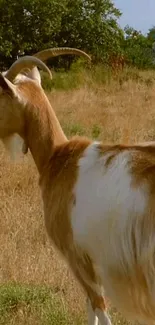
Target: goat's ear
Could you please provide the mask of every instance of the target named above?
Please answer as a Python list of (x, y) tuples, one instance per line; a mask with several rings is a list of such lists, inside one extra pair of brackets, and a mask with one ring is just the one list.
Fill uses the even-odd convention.
[(10, 96), (14, 96), (15, 92), (15, 86), (7, 79), (0, 73), (0, 93), (3, 92), (7, 92)]
[(41, 84), (41, 77), (39, 71), (37, 67), (34, 67), (27, 75), (28, 77), (38, 82), (39, 84), (40, 86)]

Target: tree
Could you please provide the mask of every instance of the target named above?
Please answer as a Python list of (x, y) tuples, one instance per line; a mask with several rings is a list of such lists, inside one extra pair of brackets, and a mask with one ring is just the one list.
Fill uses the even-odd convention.
[(0, 50), (2, 58), (9, 58), (9, 61), (14, 61), (20, 51), (22, 52), (29, 53), (37, 51), (46, 47), (56, 45), (55, 40), (56, 34), (60, 32), (61, 26), (61, 18), (64, 13), (65, 7), (65, 0), (61, 1), (55, 0), (19, 0), (0, 0), (0, 22), (1, 20), (0, 29)]
[(124, 42), (124, 50), (130, 64), (135, 66), (139, 68), (148, 68), (153, 67), (153, 56), (152, 45), (149, 39), (140, 32), (131, 27), (127, 25), (124, 30), (126, 35)]
[(153, 28), (150, 28), (147, 34), (147, 38), (152, 42), (150, 43), (154, 43), (155, 41), (155, 26), (151, 27)]
[(121, 14), (119, 10), (115, 8), (111, 0), (45, 0), (0, 0), (0, 44), (1, 62), (4, 61), (6, 65), (10, 65), (12, 63), (19, 53), (23, 53), (30, 54), (48, 47), (59, 46), (70, 46), (85, 50), (88, 52), (93, 54), (95, 60), (101, 60), (105, 62), (108, 56), (109, 52), (120, 51), (120, 41), (123, 36), (122, 30), (118, 27), (117, 20)]
[(62, 21), (61, 30), (56, 39), (58, 44), (65, 45), (82, 48), (92, 53), (96, 59), (100, 59), (104, 61), (108, 55), (109, 51), (117, 51), (119, 47), (119, 41), (122, 36), (122, 30), (118, 27), (117, 20), (121, 14), (119, 10), (115, 8), (113, 3), (109, 0), (75, 0), (68, 0), (66, 5), (67, 10), (62, 17)]

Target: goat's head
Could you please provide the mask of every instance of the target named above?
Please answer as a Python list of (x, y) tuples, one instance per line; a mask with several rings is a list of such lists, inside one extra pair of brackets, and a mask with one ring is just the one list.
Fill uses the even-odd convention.
[[(26, 103), (26, 98), (24, 98), (20, 91), (20, 84), (26, 83), (33, 87), (38, 87), (41, 91), (40, 85), (40, 81), (38, 84), (37, 74), (35, 80), (33, 80), (27, 76), (22, 75), (22, 80), (20, 76), (20, 79), (16, 78), (17, 75), (22, 72), (23, 69), (29, 69), (32, 71), (37, 66), (48, 73), (51, 79), (51, 73), (47, 66), (39, 59), (35, 57), (30, 56), (26, 56), (21, 58), (14, 62), (8, 71), (4, 74), (0, 74), (0, 137), (5, 144), (9, 143), (9, 139), (12, 139), (12, 136), (17, 133), (22, 136), (24, 119), (24, 106)], [(23, 143), (23, 148), (24, 154), (28, 149)]]
[[(44, 61), (53, 56), (68, 54), (82, 55), (91, 61), (90, 56), (81, 50), (69, 48), (56, 48), (52, 49), (48, 49), (37, 53), (33, 56), (26, 56), (19, 59), (12, 65), (8, 71), (4, 72), (0, 75), (0, 137), (4, 143), (8, 147), (16, 153), (16, 149), (18, 145), (19, 136), (17, 138), (17, 133), (24, 140), (22, 149), (25, 154), (30, 146), (30, 138), (28, 139), (28, 134), (27, 130), (32, 123), (29, 115), (29, 119), (29, 123), (27, 122), (28, 118), (26, 115), (30, 110), (27, 108), (31, 106), (31, 115), (34, 112), (40, 113), (40, 121), (44, 121), (44, 126), (40, 127), (38, 134), (39, 139), (41, 136), (40, 130), (42, 130), (42, 137), (47, 138), (48, 129), (45, 126), (45, 119), (47, 124), (52, 123), (50, 127), (53, 131), (54, 137), (51, 142), (54, 143), (59, 143), (66, 139), (63, 132), (47, 98), (41, 86), (41, 78), (37, 67), (39, 67), (43, 70), (49, 73), (51, 79), (52, 77), (51, 72), (43, 62)], [(52, 114), (52, 118), (45, 117), (48, 109), (48, 115)], [(20, 151), (21, 149), (21, 139), (20, 141)], [(34, 119), (39, 117), (35, 116)]]

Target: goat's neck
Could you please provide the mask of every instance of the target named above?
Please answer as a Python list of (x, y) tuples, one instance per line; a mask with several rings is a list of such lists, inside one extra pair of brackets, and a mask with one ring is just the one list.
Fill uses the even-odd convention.
[(24, 133), (23, 137), (26, 144), (30, 150), (39, 172), (40, 174), (44, 167), (51, 156), (54, 148), (57, 145), (65, 142), (67, 139), (53, 110), (48, 100), (43, 91), (40, 91), (40, 93), (37, 92), (35, 95), (34, 91), (28, 103), (25, 107), (25, 126)]

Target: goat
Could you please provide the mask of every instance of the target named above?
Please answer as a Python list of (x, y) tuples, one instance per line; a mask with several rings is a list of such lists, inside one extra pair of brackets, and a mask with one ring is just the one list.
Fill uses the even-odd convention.
[(155, 324), (155, 203), (155, 144), (115, 145), (111, 144), (105, 145), (100, 142), (94, 142), (88, 138), (76, 137), (67, 139), (43, 90), (37, 82), (27, 78), (17, 81), (13, 85), (11, 76), (20, 73), (22, 60), (17, 60), (6, 76), (0, 75), (0, 137), (5, 143), (5, 139), (13, 136), (16, 132), (22, 139), (30, 150), (39, 173), (39, 184), (42, 196), (44, 211), (45, 225), (49, 236), (54, 245), (66, 260), (72, 271), (86, 293), (88, 310), (88, 325), (110, 325), (111, 321), (106, 309), (105, 296), (127, 318), (141, 322)]
[[(55, 57), (61, 55), (66, 55), (71, 54), (75, 55), (82, 56), (88, 60), (88, 62), (91, 62), (91, 58), (88, 54), (81, 50), (75, 48), (65, 47), (60, 47), (58, 48), (51, 48), (37, 52), (33, 56), (39, 59), (44, 62), (45, 61), (46, 61), (50, 58)], [(23, 70), (17, 77), (21, 79), (23, 78), (23, 75), (27, 75), (28, 77), (34, 79), (32, 80), (37, 80), (37, 81), (41, 86), (41, 78), (38, 70), (36, 66), (32, 66), (31, 69), (27, 68), (26, 67), (21, 70)], [(5, 77), (8, 71), (5, 71), (1, 74)], [(50, 73), (50, 77), (52, 80), (52, 73)]]

